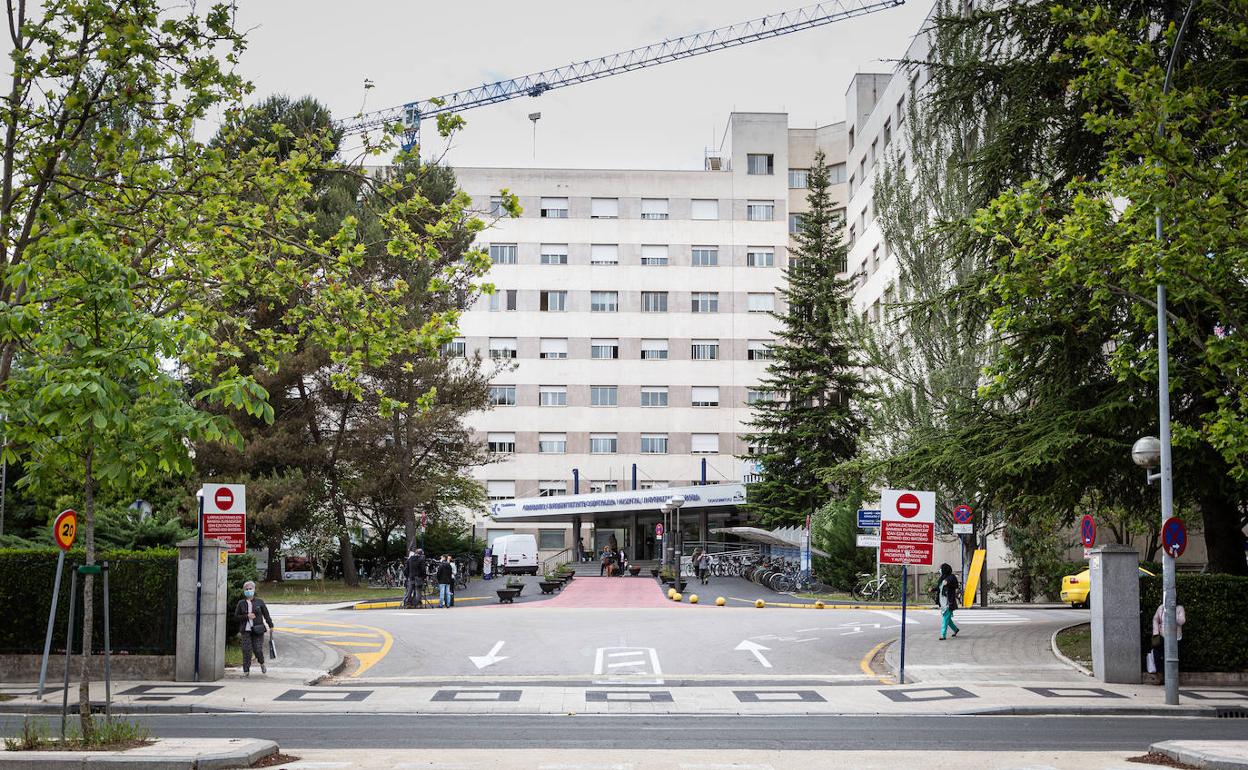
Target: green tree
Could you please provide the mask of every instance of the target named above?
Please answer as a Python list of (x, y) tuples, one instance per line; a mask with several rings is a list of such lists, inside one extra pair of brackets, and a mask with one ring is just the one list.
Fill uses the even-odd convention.
[(829, 554), (829, 558), (815, 557), (814, 570), (818, 579), (837, 591), (850, 592), (856, 587), (859, 575), (874, 571), (876, 554), (874, 549), (857, 547), (857, 511), (862, 502), (860, 494), (830, 501), (819, 509), (812, 524), (812, 542), (814, 546)]
[(802, 214), (781, 293), (784, 305), (773, 315), (781, 324), (761, 388), (773, 397), (754, 403), (747, 442), (758, 448), (755, 459), (762, 464), (762, 479), (751, 486), (747, 510), (766, 526), (796, 525), (829, 495), (820, 473), (853, 458), (862, 424), (859, 399), (862, 384), (858, 363), (853, 359), (847, 323), (849, 285), (837, 275), (845, 270), (846, 246), (843, 241), (843, 218), (835, 209), (829, 190), (829, 169), (824, 155), (819, 151), (809, 174), (808, 213)]

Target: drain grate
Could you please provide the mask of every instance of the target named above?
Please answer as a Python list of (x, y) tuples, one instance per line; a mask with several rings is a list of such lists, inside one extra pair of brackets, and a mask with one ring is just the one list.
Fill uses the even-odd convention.
[(1216, 718), (1239, 719), (1248, 719), (1248, 708), (1242, 707), (1216, 707)]

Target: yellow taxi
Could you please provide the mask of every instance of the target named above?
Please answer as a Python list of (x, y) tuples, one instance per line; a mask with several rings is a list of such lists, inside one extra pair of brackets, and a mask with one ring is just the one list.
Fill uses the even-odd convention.
[[(1087, 608), (1089, 604), (1090, 580), (1090, 569), (1085, 569), (1081, 572), (1076, 574), (1063, 577), (1060, 595), (1060, 602), (1068, 603), (1075, 608)], [(1140, 576), (1154, 576), (1152, 572), (1140, 567), (1139, 572)]]

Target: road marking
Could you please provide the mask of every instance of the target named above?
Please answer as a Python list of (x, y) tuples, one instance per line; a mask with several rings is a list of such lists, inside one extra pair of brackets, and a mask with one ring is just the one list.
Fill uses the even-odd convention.
[(330, 636), (335, 637), (354, 637), (373, 638), (377, 634), (346, 631), (291, 628), (283, 628), (282, 633), (302, 635)]
[(642, 650), (633, 650), (631, 651), (609, 653), (607, 657), (621, 657), (644, 656), (645, 652)]
[(882, 683), (887, 684), (891, 683), (891, 678), (872, 670), (871, 663), (875, 656), (886, 646), (893, 640), (885, 640), (874, 646), (860, 661), (860, 668), (866, 675), (876, 678)]
[[(596, 649), (593, 676), (608, 678), (593, 681), (594, 684), (663, 684), (662, 673), (656, 648), (605, 647)], [(632, 661), (608, 662), (608, 658), (630, 657), (641, 656), (642, 660)], [(622, 667), (638, 668), (635, 673), (625, 673), (613, 670)], [(635, 678), (648, 676), (654, 676), (652, 680)]]
[(766, 668), (772, 668), (772, 664), (762, 655), (762, 651), (769, 651), (769, 648), (747, 639), (743, 641), (733, 649), (737, 651), (750, 651), (762, 666)]
[(327, 643), (334, 646), (355, 647), (365, 647), (378, 648), (382, 646), (382, 641), (372, 642), (340, 641), (328, 641)]
[[(883, 616), (900, 623), (902, 619), (900, 614), (877, 609), (872, 611)], [(920, 623), (911, 616), (906, 619), (907, 624), (919, 625)]]
[(504, 641), (498, 641), (485, 656), (469, 656), (469, 658), (479, 670), (509, 658), (511, 656), (499, 656), (498, 654), (505, 643)]

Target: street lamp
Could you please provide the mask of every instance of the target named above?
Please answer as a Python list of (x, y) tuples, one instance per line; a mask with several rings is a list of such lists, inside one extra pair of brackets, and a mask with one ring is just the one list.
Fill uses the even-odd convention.
[(659, 543), (661, 551), (661, 567), (666, 568), (668, 563), (668, 549), (667, 544), (670, 540), (671, 536), (668, 517), (672, 510), (670, 501), (664, 503), (661, 509), (663, 516), (663, 523), (664, 531)]
[(668, 504), (675, 515), (675, 527), (673, 535), (674, 565), (677, 585), (679, 584), (681, 575), (681, 563), (683, 552), (679, 512), (685, 502), (685, 498), (680, 495), (676, 495), (669, 498)]
[(1157, 468), (1161, 459), (1161, 443), (1158, 438), (1151, 436), (1146, 436), (1137, 440), (1133, 446), (1131, 452), (1133, 462), (1138, 466), (1146, 470), (1146, 479), (1149, 484), (1160, 478), (1160, 473), (1153, 473), (1152, 469)]

